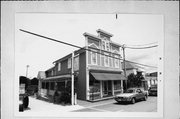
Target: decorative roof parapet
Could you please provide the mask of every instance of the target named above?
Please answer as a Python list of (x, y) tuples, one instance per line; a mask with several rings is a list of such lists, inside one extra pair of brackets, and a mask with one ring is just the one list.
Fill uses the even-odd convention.
[(113, 35), (113, 34), (107, 32), (101, 29), (99, 29), (98, 28), (97, 33), (101, 33), (106, 35), (110, 37), (114, 36)]
[(86, 36), (91, 37), (95, 39), (102, 40), (102, 39), (96, 36), (86, 32), (83, 34), (86, 38)]

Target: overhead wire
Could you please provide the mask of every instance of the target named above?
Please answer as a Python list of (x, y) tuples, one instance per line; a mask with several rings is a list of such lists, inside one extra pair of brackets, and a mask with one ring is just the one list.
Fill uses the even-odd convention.
[(154, 46), (141, 47), (131, 47), (125, 46), (125, 48), (134, 49), (145, 49), (157, 47), (159, 45), (152, 45)]
[(131, 45), (127, 44), (129, 45), (125, 44), (128, 46), (144, 46), (144, 47), (148, 45), (157, 44), (159, 42), (153, 42), (151, 43), (144, 44), (138, 45)]
[[(120, 58), (119, 58), (104, 54), (104, 53), (97, 52), (92, 50), (88, 49), (75, 45), (65, 42), (61, 41), (51, 38), (41, 35), (28, 31), (27, 30), (19, 29), (20, 31), (33, 35), (43, 38), (53, 41), (61, 43), (67, 45), (78, 48), (89, 51), (99, 54), (113, 58), (121, 60), (124, 60)], [(153, 68), (158, 68), (156, 66), (152, 66), (139, 63), (126, 60), (124, 61), (128, 62), (140, 65)]]

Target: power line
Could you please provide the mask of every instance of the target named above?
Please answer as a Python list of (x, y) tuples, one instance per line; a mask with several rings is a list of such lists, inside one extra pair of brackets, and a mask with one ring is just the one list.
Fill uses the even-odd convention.
[(124, 48), (135, 49), (146, 49), (156, 47), (159, 45), (153, 45), (153, 46), (141, 47), (127, 47), (127, 46)]
[[(41, 35), (34, 33), (21, 29), (19, 29), (20, 31), (30, 34), (43, 38), (53, 41), (68, 45), (74, 47), (89, 51), (99, 54), (113, 58), (121, 60), (124, 60), (120, 58), (119, 58), (104, 54), (104, 53), (97, 52), (89, 49), (83, 48), (79, 46), (75, 45), (65, 42), (61, 41), (51, 38)], [(143, 64), (130, 61), (126, 60), (124, 61), (128, 62), (140, 65), (148, 67), (156, 68), (158, 67)]]
[(159, 42), (154, 42), (152, 43), (145, 44), (137, 45), (127, 45), (129, 46), (133, 46), (131, 47), (138, 46), (142, 46), (146, 47), (148, 45), (157, 44)]
[(51, 38), (41, 35), (34, 33), (21, 29), (18, 29), (23, 32), (24, 32), (37, 36), (47, 39), (57, 42), (68, 45), (74, 47), (78, 48), (82, 48), (82, 47), (68, 43), (61, 41)]
[(139, 63), (126, 60), (124, 61), (136, 64), (147, 67), (156, 68), (158, 67), (147, 65)]

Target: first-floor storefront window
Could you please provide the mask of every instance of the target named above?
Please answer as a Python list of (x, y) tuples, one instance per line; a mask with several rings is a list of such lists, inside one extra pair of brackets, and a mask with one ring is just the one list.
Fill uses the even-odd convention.
[(89, 84), (90, 92), (91, 93), (101, 92), (100, 91), (100, 82), (96, 80), (94, 81), (90, 80), (90, 86)]
[(120, 90), (121, 88), (121, 81), (114, 81), (114, 90)]
[(93, 100), (101, 98), (100, 97), (100, 81), (96, 80), (91, 74), (90, 76), (89, 80), (90, 78), (89, 83), (89, 88), (90, 100)]

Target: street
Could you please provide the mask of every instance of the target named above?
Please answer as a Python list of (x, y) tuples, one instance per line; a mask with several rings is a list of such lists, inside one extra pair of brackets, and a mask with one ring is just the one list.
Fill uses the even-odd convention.
[(112, 99), (99, 102), (89, 103), (91, 102), (84, 102), (85, 104), (84, 103), (83, 105), (83, 101), (79, 101), (78, 105), (84, 106), (84, 108), (79, 110), (76, 110), (76, 112), (103, 112), (107, 111), (112, 112), (156, 112), (157, 110), (157, 97), (151, 97), (149, 96), (147, 100), (148, 101), (141, 101), (137, 102), (134, 104), (125, 103), (121, 104), (117, 103), (116, 101)]
[(21, 114), (26, 114), (41, 113), (45, 113), (47, 112), (53, 114), (61, 112), (156, 112), (157, 110), (157, 97), (150, 97), (146, 100), (148, 101), (142, 101), (136, 102), (135, 104), (131, 104), (125, 103), (127, 104), (121, 104), (117, 103), (114, 99), (112, 99), (96, 102), (91, 102), (79, 100), (77, 101), (77, 105), (71, 106), (73, 105), (62, 105), (50, 103), (42, 100), (39, 100), (33, 97), (29, 97), (29, 105), (28, 109), (24, 110), (25, 111)]

